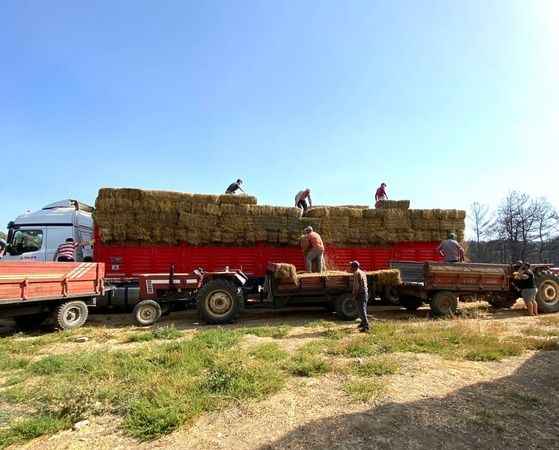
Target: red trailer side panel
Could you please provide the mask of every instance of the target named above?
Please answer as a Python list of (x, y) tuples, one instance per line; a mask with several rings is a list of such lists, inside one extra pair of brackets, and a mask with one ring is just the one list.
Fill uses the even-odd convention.
[(0, 266), (0, 304), (27, 301), (77, 297), (88, 297), (103, 294), (104, 265), (97, 263), (72, 263), (17, 261), (1, 261)]
[[(240, 270), (252, 277), (264, 277), (269, 262), (281, 262), (294, 264), (298, 270), (304, 270), (304, 258), (300, 248), (293, 246), (275, 246), (259, 243), (252, 247), (196, 246), (181, 244), (175, 246), (135, 244), (115, 245), (103, 243), (96, 232), (95, 253), (95, 260), (106, 264), (107, 277), (112, 278), (136, 277), (141, 273), (167, 273), (171, 265), (175, 265), (175, 272), (190, 272), (199, 267), (207, 271), (220, 271), (227, 267)], [(346, 269), (349, 261), (358, 259), (366, 270), (388, 268), (390, 260), (411, 261), (440, 261), (441, 257), (436, 250), (439, 242), (403, 242), (388, 246), (346, 247), (327, 246), (326, 253), (327, 264), (332, 268)]]

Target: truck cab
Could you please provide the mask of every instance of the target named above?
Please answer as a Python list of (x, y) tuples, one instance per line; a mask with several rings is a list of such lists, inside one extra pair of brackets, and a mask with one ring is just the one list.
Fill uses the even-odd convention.
[[(58, 246), (70, 237), (77, 241), (91, 241), (93, 237), (93, 221), (92, 216), (93, 208), (76, 200), (68, 199), (48, 204), (40, 210), (23, 214), (8, 224), (8, 233), (6, 253), (2, 259), (7, 260), (54, 261)], [(76, 256), (77, 261), (92, 261), (93, 255), (93, 250), (90, 245), (77, 247)]]

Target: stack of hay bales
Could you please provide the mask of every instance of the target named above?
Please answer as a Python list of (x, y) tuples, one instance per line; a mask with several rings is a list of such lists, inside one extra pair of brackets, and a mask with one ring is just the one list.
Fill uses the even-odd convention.
[(154, 244), (158, 243), (175, 245), (183, 242), (193, 245), (224, 245), (249, 246), (261, 241), (276, 245), (298, 245), (303, 229), (310, 225), (321, 234), (325, 243), (343, 246), (378, 245), (406, 241), (430, 242), (445, 239), (449, 232), (456, 232), (459, 239), (463, 240), (465, 212), (456, 210), (410, 210), (400, 201), (392, 208), (385, 206), (374, 210), (363, 206), (323, 206), (312, 208), (304, 218), (298, 208), (258, 205), (255, 197), (236, 195), (209, 195), (133, 189), (118, 189), (102, 188), (96, 201), (95, 219), (102, 241), (109, 243), (142, 242)]

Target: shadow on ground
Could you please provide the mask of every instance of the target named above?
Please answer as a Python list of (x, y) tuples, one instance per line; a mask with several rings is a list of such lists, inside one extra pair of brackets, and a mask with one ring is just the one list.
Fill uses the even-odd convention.
[(559, 351), (538, 353), (528, 360), (513, 375), (488, 382), (472, 385), (440, 398), (435, 397), (409, 403), (388, 403), (361, 413), (338, 416), (312, 422), (299, 427), (278, 440), (260, 448), (260, 450), (283, 449), (303, 449), (307, 450), (330, 449), (408, 449), (412, 448), (447, 449), (485, 448), (492, 449), (544, 449), (559, 448), (559, 424), (556, 419), (559, 408)]

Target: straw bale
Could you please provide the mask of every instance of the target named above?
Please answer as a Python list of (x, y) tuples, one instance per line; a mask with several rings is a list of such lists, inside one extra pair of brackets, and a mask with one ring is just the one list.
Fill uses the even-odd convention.
[(381, 209), (368, 209), (363, 211), (363, 217), (369, 218), (373, 218), (382, 220), (385, 214), (385, 211)]
[(466, 211), (464, 210), (458, 210), (457, 213), (457, 219), (460, 220), (464, 220), (466, 217)]
[(225, 195), (220, 195), (218, 198), (218, 203), (221, 205), (227, 204), (246, 205), (256, 205), (257, 201), (256, 197), (247, 195), (232, 195), (229, 194)]
[(313, 207), (307, 211), (306, 216), (309, 217), (316, 218), (320, 218), (329, 217), (329, 208), (327, 207)]
[(275, 263), (274, 266), (274, 278), (281, 280), (289, 281), (295, 285), (298, 285), (298, 277), (295, 265), (283, 263)]
[(368, 271), (366, 272), (367, 276), (369, 282), (374, 282), (377, 287), (392, 286), (396, 286), (401, 284), (400, 271), (396, 269), (383, 269), (385, 270)]
[(405, 210), (409, 209), (410, 204), (410, 200), (382, 200), (377, 203), (376, 208), (383, 209), (401, 209)]

